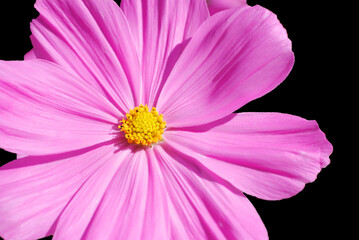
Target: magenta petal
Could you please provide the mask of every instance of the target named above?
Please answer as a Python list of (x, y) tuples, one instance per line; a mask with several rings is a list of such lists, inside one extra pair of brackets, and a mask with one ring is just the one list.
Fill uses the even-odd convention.
[(35, 53), (37, 57), (55, 62), (79, 75), (107, 97), (116, 106), (126, 112), (130, 109), (142, 102), (141, 89), (141, 71), (134, 41), (126, 19), (118, 5), (113, 0), (38, 0), (35, 5), (40, 14), (38, 18), (33, 21), (31, 27), (32, 33), (31, 37)]
[(116, 152), (110, 156), (102, 166), (98, 168), (96, 172), (89, 177), (82, 185), (71, 200), (62, 213), (58, 221), (54, 235), (56, 239), (80, 239), (85, 232), (96, 210), (101, 202), (103, 196), (107, 190), (109, 184), (114, 177), (122, 163), (131, 160), (132, 156), (130, 150), (128, 149), (122, 151)]
[(283, 81), (290, 71), (293, 65), (294, 59), (290, 41), (285, 30), (279, 22), (274, 14), (259, 6), (252, 7), (244, 6), (236, 10), (224, 11), (213, 16), (198, 29), (180, 57), (163, 88), (159, 97), (157, 107), (164, 116), (169, 127), (178, 127), (198, 125), (220, 119), (233, 112), (250, 101), (262, 96), (270, 91)]
[(21, 155), (39, 155), (64, 152), (90, 146), (116, 138), (116, 132), (113, 128), (121, 115), (119, 111), (92, 87), (87, 83), (56, 65), (42, 60), (31, 60), (19, 62), (8, 62), (0, 61), (0, 147)]
[(139, 57), (140, 56), (143, 73), (143, 78), (145, 101), (143, 104), (148, 104), (152, 106), (157, 97), (157, 92), (176, 61), (184, 48), (180, 44), (191, 37), (197, 29), (209, 16), (208, 10), (205, 1), (191, 0), (125, 0), (121, 2), (121, 6), (128, 21), (136, 43)]
[(61, 213), (76, 192), (87, 179), (103, 164), (112, 156), (113, 144), (105, 144), (90, 148), (78, 151), (60, 154), (37, 157), (27, 157), (13, 161), (6, 165), (0, 167), (0, 236), (6, 239), (18, 239), (25, 240), (38, 239), (53, 234), (58, 219)]
[(169, 228), (166, 192), (164, 190), (164, 185), (157, 161), (157, 159), (153, 156), (152, 149), (147, 149), (147, 155), (145, 151), (138, 151), (130, 158), (124, 160), (106, 191), (96, 212), (84, 236), (84, 239), (128, 239), (135, 240), (170, 239), (169, 234)]
[(309, 121), (292, 115), (276, 113), (240, 113), (226, 123), (216, 126), (214, 125), (206, 131), (200, 132), (176, 131), (168, 131), (165, 141), (203, 167), (229, 182), (242, 191), (262, 199), (276, 200), (290, 197), (301, 191), (305, 184), (314, 181), (321, 169), (329, 164), (329, 156), (332, 151), (332, 146), (327, 140), (315, 121)]
[(233, 188), (229, 189), (214, 180), (211, 176), (200, 170), (193, 164), (183, 157), (181, 153), (174, 151), (167, 144), (163, 144), (154, 150), (160, 162), (162, 172), (167, 191), (170, 217), (171, 231), (172, 237), (166, 239), (221, 239), (236, 240), (241, 239), (245, 240), (250, 239), (264, 240), (268, 238), (267, 232), (259, 216), (253, 206), (241, 192)]
[(210, 14), (212, 15), (220, 11), (241, 6), (246, 4), (246, 0), (207, 0), (207, 2)]
[(35, 54), (33, 49), (31, 50), (27, 53), (24, 55), (24, 60), (32, 60), (37, 58)]

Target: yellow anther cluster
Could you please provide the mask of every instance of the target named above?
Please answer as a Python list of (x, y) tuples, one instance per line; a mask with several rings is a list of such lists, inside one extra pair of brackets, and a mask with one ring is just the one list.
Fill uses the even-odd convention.
[(166, 123), (163, 119), (163, 115), (158, 113), (155, 107), (152, 108), (151, 112), (149, 112), (147, 105), (141, 105), (130, 110), (130, 112), (126, 114), (126, 120), (125, 118), (120, 121), (121, 125), (119, 127), (125, 134), (127, 141), (132, 144), (145, 145), (150, 145), (157, 142), (162, 140), (162, 134), (166, 126)]

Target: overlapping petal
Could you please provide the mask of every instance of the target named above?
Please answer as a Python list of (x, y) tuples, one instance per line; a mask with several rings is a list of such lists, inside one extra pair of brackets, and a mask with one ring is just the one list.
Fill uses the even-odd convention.
[(171, 230), (171, 238), (166, 239), (220, 239), (243, 240), (256, 239), (261, 240), (268, 239), (267, 232), (259, 216), (253, 206), (243, 194), (234, 188), (228, 188), (219, 183), (207, 172), (200, 169), (193, 163), (186, 160), (180, 152), (174, 150), (167, 144), (164, 144), (154, 149), (162, 170), (168, 196)]
[(237, 9), (225, 11), (214, 15), (197, 30), (174, 67), (159, 96), (157, 106), (159, 112), (163, 113), (169, 127), (180, 127), (198, 125), (213, 121), (224, 117), (250, 101), (262, 96), (273, 89), (285, 79), (292, 67), (294, 59), (290, 41), (285, 30), (279, 22), (274, 14), (259, 6), (252, 7), (244, 6)]
[(87, 179), (98, 169), (109, 160), (113, 161), (118, 160), (114, 154), (113, 142), (108, 142), (97, 146), (71, 152), (53, 155), (39, 156), (31, 156), (15, 160), (6, 165), (0, 167), (0, 235), (6, 239), (25, 240), (38, 239), (53, 234), (60, 216), (63, 210), (82, 185), (86, 183)]
[[(230, 189), (212, 180), (210, 175), (200, 172), (196, 166), (189, 163), (167, 145), (162, 145), (155, 148), (150, 148), (145, 151), (139, 151), (122, 161), (103, 197), (99, 199), (102, 193), (96, 193), (97, 187), (91, 190), (91, 179), (82, 187), (65, 210), (60, 219), (55, 234), (56, 238), (68, 236), (81, 236), (85, 239), (110, 239), (114, 238), (135, 239), (254, 239), (267, 239), (267, 232), (260, 218), (254, 208), (242, 193), (232, 188)], [(81, 200), (84, 195), (80, 194), (83, 189), (95, 197)], [(78, 201), (82, 202), (85, 206), (75, 208), (70, 206)], [(84, 235), (83, 230), (86, 224), (91, 219)], [(75, 222), (74, 226), (70, 226), (71, 219)], [(93, 209), (93, 205), (97, 206), (95, 213)], [(91, 208), (89, 212), (84, 210)], [(62, 235), (62, 231), (67, 234)]]
[(178, 0), (174, 1), (160, 0), (122, 0), (121, 6), (127, 19), (134, 37), (137, 48), (138, 54), (141, 60), (142, 74), (145, 95), (143, 104), (148, 104), (153, 107), (158, 91), (162, 86), (173, 66), (182, 52), (187, 42), (192, 36), (197, 29), (209, 16), (208, 10), (205, 1), (191, 0)]
[(112, 102), (116, 106), (120, 109), (126, 112), (135, 105), (142, 103), (142, 91), (141, 70), (132, 33), (124, 16), (120, 8), (113, 0), (37, 0), (35, 6), (41, 15), (31, 23), (33, 51), (36, 57), (52, 61), (74, 72), (92, 85)]
[(54, 232), (54, 239), (82, 239), (83, 236), (97, 209), (101, 203), (103, 197), (108, 189), (109, 185), (121, 167), (127, 163), (127, 162), (132, 160), (133, 156), (130, 149), (123, 146), (123, 144), (118, 144), (116, 148), (121, 148), (124, 150), (116, 150), (112, 149), (112, 154), (108, 159), (98, 159), (97, 161), (103, 162), (103, 160), (107, 161), (100, 167), (84, 182), (63, 211), (62, 210), (61, 217), (57, 220), (56, 229)]
[(169, 131), (166, 135), (166, 140), (176, 151), (181, 152), (185, 155), (188, 161), (194, 161), (198, 165), (210, 171), (229, 182), (242, 191), (262, 199), (275, 200), (291, 197), (301, 191), (305, 184), (314, 181), (321, 169), (329, 164), (329, 156), (332, 150), (332, 146), (327, 140), (315, 121), (309, 121), (292, 115), (276, 113), (240, 113), (222, 120), (218, 122), (187, 131)]
[(0, 62), (0, 146), (5, 149), (21, 155), (40, 155), (52, 153), (59, 153), (91, 146), (117, 137), (116, 132), (113, 128), (121, 114), (113, 105), (90, 85), (76, 76), (56, 65), (42, 60), (31, 60), (27, 61)]
[(246, 0), (207, 0), (208, 7), (211, 15), (212, 15), (220, 11), (228, 9), (237, 7), (246, 4)]
[(138, 151), (133, 156), (122, 163), (120, 168), (115, 175), (104, 196), (84, 236), (85, 239), (130, 239), (134, 240), (151, 239), (170, 239), (169, 234), (169, 222), (167, 206), (167, 200), (162, 177), (157, 160), (153, 158), (153, 154), (147, 153), (144, 151)]
[(34, 52), (35, 51), (31, 49), (31, 50), (24, 55), (24, 60), (32, 60), (37, 58)]

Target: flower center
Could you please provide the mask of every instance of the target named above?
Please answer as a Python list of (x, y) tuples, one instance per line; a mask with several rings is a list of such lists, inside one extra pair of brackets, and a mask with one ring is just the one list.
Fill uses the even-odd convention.
[(125, 118), (120, 121), (121, 125), (119, 125), (120, 130), (125, 133), (125, 136), (129, 144), (135, 144), (147, 146), (158, 142), (162, 140), (162, 134), (166, 126), (166, 123), (163, 119), (163, 115), (158, 113), (155, 107), (153, 107), (150, 113), (146, 104), (145, 106), (141, 105), (130, 110), (126, 115), (126, 120)]

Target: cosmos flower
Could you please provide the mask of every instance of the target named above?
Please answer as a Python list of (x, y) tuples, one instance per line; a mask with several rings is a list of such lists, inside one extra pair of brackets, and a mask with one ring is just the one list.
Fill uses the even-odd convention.
[(21, 61), (0, 61), (0, 147), (22, 156), (0, 168), (0, 236), (6, 239), (35, 239), (50, 235), (57, 239), (266, 239), (268, 234), (257, 212), (243, 193), (267, 200), (277, 200), (291, 197), (301, 191), (306, 183), (312, 182), (323, 167), (328, 165), (332, 147), (315, 121), (309, 121), (292, 115), (279, 113), (233, 113), (238, 108), (272, 90), (284, 80), (293, 66), (294, 58), (286, 32), (273, 13), (259, 6), (246, 6), (221, 12), (210, 17), (205, 0), (123, 0), (120, 7), (111, 0), (37, 0), (35, 6), (41, 15), (31, 23), (33, 50)]
[(207, 0), (207, 2), (210, 14), (212, 15), (218, 12), (226, 9), (238, 7), (243, 5), (246, 4), (246, 0)]

